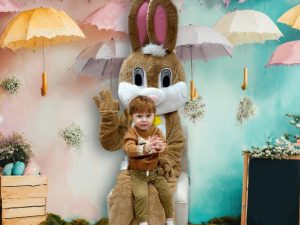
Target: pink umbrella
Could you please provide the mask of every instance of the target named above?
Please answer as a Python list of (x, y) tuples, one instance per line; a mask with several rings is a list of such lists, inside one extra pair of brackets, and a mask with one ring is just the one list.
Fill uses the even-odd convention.
[(20, 10), (19, 6), (15, 3), (9, 0), (0, 0), (0, 12), (15, 12), (20, 11)]
[(82, 22), (84, 24), (96, 25), (99, 30), (111, 30), (116, 31), (123, 32), (127, 33), (127, 28), (128, 18), (130, 3), (127, 1), (109, 1), (108, 3), (101, 7), (96, 10), (85, 18)]
[(275, 65), (291, 65), (300, 64), (300, 41), (290, 41), (292, 42), (287, 42), (277, 47), (277, 48), (272, 55), (270, 59), (268, 64), (265, 66), (267, 67)]

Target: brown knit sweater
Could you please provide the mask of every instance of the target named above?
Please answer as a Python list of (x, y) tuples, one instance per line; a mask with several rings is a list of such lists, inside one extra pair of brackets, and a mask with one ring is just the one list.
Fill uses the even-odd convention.
[[(144, 171), (156, 169), (158, 164), (159, 153), (147, 153), (145, 154), (144, 150), (144, 146), (148, 138), (153, 136), (156, 135), (163, 138), (165, 141), (165, 139), (160, 129), (152, 125), (147, 131), (143, 131), (135, 127), (129, 128), (123, 139), (124, 150), (127, 155), (129, 159), (129, 164), (128, 169), (135, 170), (139, 170)], [(163, 152), (166, 153), (166, 151)]]

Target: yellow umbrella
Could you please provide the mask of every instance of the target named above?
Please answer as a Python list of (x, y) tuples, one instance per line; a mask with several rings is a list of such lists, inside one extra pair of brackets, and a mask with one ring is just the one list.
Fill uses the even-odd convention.
[(45, 96), (47, 91), (47, 79), (45, 70), (44, 47), (52, 44), (76, 41), (86, 37), (76, 23), (65, 13), (63, 11), (59, 11), (53, 8), (36, 8), (34, 9), (25, 11), (20, 13), (11, 20), (6, 27), (0, 39), (0, 45), (2, 48), (6, 47), (11, 49), (14, 51), (22, 47), (29, 48), (43, 47), (43, 67), (42, 82), (43, 80), (41, 91), (42, 96)]
[(283, 14), (277, 21), (288, 25), (296, 29), (300, 29), (300, 4), (292, 8)]

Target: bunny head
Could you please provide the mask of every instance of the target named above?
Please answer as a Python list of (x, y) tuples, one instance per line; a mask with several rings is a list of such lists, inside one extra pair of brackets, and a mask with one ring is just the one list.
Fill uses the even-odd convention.
[(142, 95), (150, 97), (154, 100), (157, 108), (157, 114), (163, 114), (176, 111), (183, 106), (187, 99), (187, 86), (185, 82), (185, 75), (181, 63), (174, 53), (176, 42), (178, 24), (177, 9), (170, 0), (133, 0), (131, 4), (131, 10), (129, 16), (129, 36), (132, 48), (132, 53), (124, 61), (121, 68), (119, 80), (119, 89), (118, 94), (123, 106), (128, 107), (131, 100), (138, 95)]

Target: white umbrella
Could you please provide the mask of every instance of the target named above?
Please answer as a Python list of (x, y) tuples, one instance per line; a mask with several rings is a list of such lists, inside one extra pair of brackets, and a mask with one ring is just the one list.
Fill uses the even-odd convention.
[(178, 33), (177, 45), (176, 49), (176, 53), (180, 59), (185, 60), (190, 60), (191, 66), (190, 96), (191, 100), (185, 105), (185, 115), (195, 123), (203, 117), (205, 110), (205, 105), (202, 101), (202, 98), (198, 94), (197, 90), (194, 83), (193, 76), (192, 59), (198, 59), (206, 61), (219, 57), (226, 56), (232, 56), (233, 46), (223, 35), (216, 31), (208, 27), (200, 25), (190, 25), (188, 26), (180, 27)]
[(118, 76), (120, 68), (124, 59), (129, 55), (130, 51), (130, 47), (128, 43), (124, 42), (111, 40), (106, 42), (101, 42), (95, 45), (89, 47), (83, 50), (77, 57), (76, 61), (75, 68), (81, 76), (90, 75), (97, 77), (101, 79), (105, 79), (109, 77)]
[(281, 32), (272, 20), (265, 14), (261, 12), (253, 10), (237, 10), (233, 12), (226, 15), (216, 24), (214, 28), (224, 35), (232, 44), (237, 45), (248, 43), (263, 43), (268, 40), (277, 40), (284, 35)]
[(268, 40), (278, 40), (283, 35), (275, 24), (268, 16), (261, 12), (253, 10), (237, 10), (233, 12), (226, 15), (215, 25), (215, 29), (222, 33), (232, 44), (236, 45), (245, 44), (245, 58), (244, 77), (244, 81), (242, 85), (242, 89), (246, 91), (248, 80), (248, 73), (246, 55), (246, 43), (263, 43)]
[[(180, 59), (184, 60), (191, 59), (200, 59), (206, 61), (219, 57), (226, 56), (231, 56), (233, 51), (233, 46), (222, 34), (215, 30), (211, 28), (205, 26), (199, 25), (190, 25), (184, 26), (179, 28), (177, 42), (176, 53)], [(192, 58), (190, 55), (192, 52)]]

